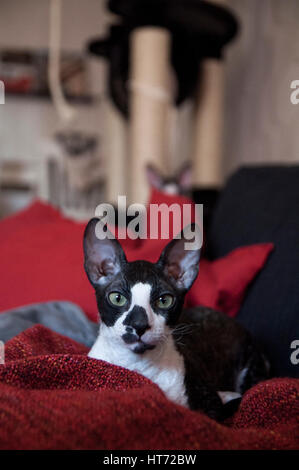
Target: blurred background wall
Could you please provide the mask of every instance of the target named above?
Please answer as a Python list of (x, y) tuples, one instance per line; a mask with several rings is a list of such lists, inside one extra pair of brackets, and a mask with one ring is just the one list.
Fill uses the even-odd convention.
[(290, 101), (290, 82), (299, 78), (299, 29), (298, 25), (299, 13), (299, 2), (295, 0), (228, 0), (226, 4), (233, 9), (241, 21), (241, 33), (237, 39), (227, 50), (226, 74), (225, 129), (225, 146), (224, 171), (226, 175), (241, 164), (268, 163), (294, 163), (299, 161), (299, 105), (293, 105)]

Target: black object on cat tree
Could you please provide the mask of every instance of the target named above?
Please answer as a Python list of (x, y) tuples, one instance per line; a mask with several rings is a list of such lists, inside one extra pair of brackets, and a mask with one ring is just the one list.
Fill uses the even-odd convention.
[(124, 115), (128, 117), (129, 103), (128, 83), (130, 62), (130, 52), (129, 37), (132, 30), (144, 26), (153, 26), (165, 28), (171, 33), (171, 62), (177, 81), (177, 91), (175, 99), (176, 104), (180, 105), (184, 100), (193, 95), (197, 85), (198, 77), (198, 67), (201, 60), (205, 58), (214, 58), (221, 59), (224, 46), (235, 37), (238, 30), (238, 24), (234, 15), (226, 8), (201, 0), (108, 0), (108, 8), (122, 18), (119, 24), (112, 26), (108, 37), (91, 41), (88, 46), (90, 53), (106, 58), (109, 62), (109, 91), (112, 99), (117, 107)]

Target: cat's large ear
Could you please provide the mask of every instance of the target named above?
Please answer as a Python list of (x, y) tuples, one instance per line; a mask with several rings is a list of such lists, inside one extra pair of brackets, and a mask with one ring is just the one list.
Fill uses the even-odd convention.
[(178, 172), (177, 180), (180, 188), (181, 189), (185, 191), (189, 191), (191, 189), (192, 185), (192, 166), (190, 162), (187, 162), (182, 166)]
[[(84, 261), (84, 267), (89, 280), (94, 287), (98, 285), (103, 286), (109, 282), (121, 269), (123, 265), (127, 262), (125, 254), (119, 242), (114, 238), (112, 234), (107, 228), (106, 232), (102, 223), (97, 218), (93, 218), (89, 222), (85, 229), (83, 244), (85, 260)], [(103, 235), (105, 232), (105, 238)]]
[(162, 188), (163, 184), (163, 180), (162, 176), (157, 168), (150, 164), (147, 164), (146, 168), (146, 172), (147, 180), (150, 186), (160, 190)]
[(198, 275), (199, 267), (201, 240), (200, 230), (197, 224), (191, 224), (183, 230), (179, 236), (175, 238), (166, 246), (161, 255), (157, 264), (158, 266), (162, 267), (165, 274), (176, 288), (182, 291), (188, 291)]

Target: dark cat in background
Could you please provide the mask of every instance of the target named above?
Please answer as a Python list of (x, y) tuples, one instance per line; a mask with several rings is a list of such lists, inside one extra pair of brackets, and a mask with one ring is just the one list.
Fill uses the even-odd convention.
[[(199, 204), (203, 204), (203, 221), (205, 233), (208, 233), (211, 222), (213, 212), (219, 196), (219, 188), (208, 187), (202, 188), (193, 184), (192, 165), (190, 162), (185, 162), (177, 172), (170, 176), (163, 175), (161, 171), (149, 163), (146, 168), (147, 180), (150, 186), (168, 195), (179, 195), (187, 197), (193, 200), (194, 203)], [(207, 256), (208, 250), (208, 246), (205, 246), (205, 253)]]
[(183, 195), (188, 197), (192, 197), (191, 187), (192, 189), (192, 168), (191, 163), (187, 162), (174, 174), (170, 176), (166, 177), (154, 166), (152, 164), (148, 164), (146, 168), (146, 173), (148, 182), (150, 186), (166, 194), (173, 195)]

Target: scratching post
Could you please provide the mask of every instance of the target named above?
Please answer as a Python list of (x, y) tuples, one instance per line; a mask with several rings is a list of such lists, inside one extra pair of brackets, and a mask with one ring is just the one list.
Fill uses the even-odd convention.
[[(223, 162), (223, 141), (224, 119), (223, 98), (224, 100), (224, 77), (223, 62), (219, 60), (219, 57), (203, 59), (200, 68), (200, 78), (197, 89), (195, 99), (195, 114), (194, 137), (193, 162), (193, 185), (202, 189), (217, 190), (222, 185), (223, 175), (222, 160)], [(213, 0), (213, 3), (223, 8), (227, 2), (224, 0)]]
[(151, 162), (164, 171), (169, 138), (168, 125), (170, 95), (169, 94), (169, 67), (170, 35), (167, 30), (155, 27), (136, 28), (131, 34), (131, 75), (130, 84), (131, 92), (130, 111), (131, 117), (129, 154), (130, 152), (129, 179), (129, 196), (131, 202), (145, 203), (148, 198), (148, 188), (145, 169), (147, 163)]
[(128, 142), (127, 131), (128, 126), (122, 115), (112, 103), (108, 101), (105, 105), (105, 137), (106, 135), (104, 150), (106, 157), (107, 172), (106, 185), (106, 194), (107, 200), (111, 203), (116, 204), (118, 200), (118, 195), (127, 195), (127, 140)]
[(224, 113), (223, 110), (223, 66), (222, 62), (212, 59), (206, 59), (201, 65), (200, 79), (196, 95), (195, 114), (194, 137), (193, 168), (193, 182), (194, 186), (206, 189), (217, 189), (221, 186), (222, 180), (223, 130)]
[[(148, 195), (148, 187), (145, 177), (145, 163), (152, 163), (164, 170), (168, 170), (167, 160), (169, 156), (169, 122), (170, 100), (178, 106), (187, 99), (194, 96), (198, 86), (196, 105), (193, 162), (194, 166), (194, 184), (200, 188), (216, 188), (221, 184), (221, 174), (222, 123), (223, 119), (222, 106), (223, 87), (221, 59), (224, 46), (237, 34), (238, 24), (233, 14), (226, 7), (202, 0), (107, 0), (109, 10), (119, 16), (119, 22), (111, 27), (109, 34), (106, 38), (95, 39), (89, 43), (89, 52), (109, 60), (109, 89), (110, 95), (116, 106), (126, 118), (130, 119), (129, 130), (129, 153), (127, 166), (128, 192), (130, 202), (145, 202)], [(171, 96), (169, 78), (170, 67), (172, 68), (177, 84), (175, 96)], [(118, 171), (124, 173), (122, 162)], [(223, 4), (224, 0), (215, 0)], [(186, 158), (182, 154), (182, 162)]]

